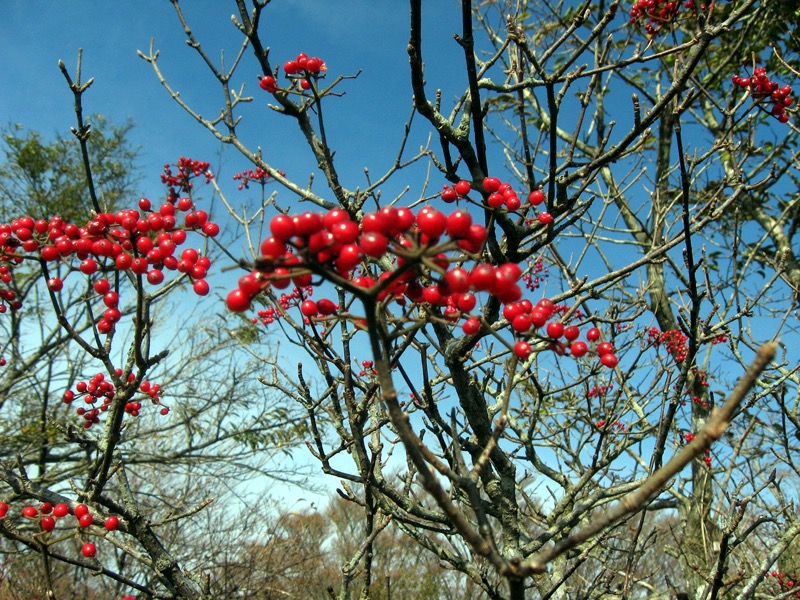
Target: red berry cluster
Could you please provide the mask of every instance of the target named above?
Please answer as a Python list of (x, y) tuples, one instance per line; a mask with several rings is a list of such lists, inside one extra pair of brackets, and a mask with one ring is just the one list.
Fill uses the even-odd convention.
[[(573, 325), (565, 325), (560, 319), (552, 320), (558, 309), (549, 299), (544, 298), (535, 305), (525, 299), (505, 305), (502, 316), (511, 323), (512, 328), (518, 335), (529, 335), (536, 329), (545, 327), (544, 339), (548, 341), (550, 348), (560, 355), (569, 354), (576, 358), (584, 357), (589, 351), (589, 345), (585, 342), (577, 339), (580, 335), (580, 327)], [(617, 366), (618, 362), (613, 346), (610, 342), (598, 342), (595, 348), (595, 352), (603, 365), (612, 368)], [(525, 359), (534, 351), (529, 341), (521, 340), (515, 344), (514, 351), (519, 358)], [(591, 343), (599, 341), (601, 334), (597, 328), (592, 327), (586, 333), (586, 339)]]
[(798, 581), (796, 574), (787, 575), (785, 573), (774, 570), (770, 573), (770, 572), (765, 573), (764, 577), (768, 579), (771, 575), (779, 587), (782, 593), (781, 597), (787, 597), (787, 596), (800, 598), (800, 588), (795, 591), (793, 591), (797, 585)]
[[(644, 26), (646, 33), (651, 36), (658, 34), (662, 28), (669, 27), (674, 23), (682, 8), (695, 12), (695, 5), (694, 0), (686, 0), (682, 3), (674, 0), (637, 0), (633, 5), (630, 11), (630, 18), (629, 23), (633, 25), (641, 21), (647, 20)], [(704, 4), (700, 4), (700, 9), (705, 12), (708, 7)]]
[[(393, 300), (402, 305), (409, 301), (438, 308), (445, 319), (453, 323), (464, 316), (463, 331), (472, 336), (483, 329), (480, 320), (470, 314), (478, 303), (474, 292), (487, 292), (505, 304), (504, 313), (516, 336), (537, 336), (533, 329), (545, 326), (555, 313), (555, 308), (549, 300), (543, 300), (535, 307), (528, 301), (522, 300), (521, 269), (517, 264), (509, 263), (498, 266), (477, 261), (471, 269), (461, 266), (465, 258), (472, 259), (481, 251), (486, 238), (485, 227), (473, 223), (470, 213), (459, 209), (447, 215), (427, 205), (416, 214), (407, 208), (388, 207), (364, 216), (359, 225), (342, 209), (331, 209), (325, 215), (308, 212), (292, 216), (279, 214), (270, 221), (271, 236), (262, 242), (256, 269), (240, 278), (238, 287), (227, 296), (227, 307), (234, 312), (245, 312), (259, 293), (269, 288), (284, 289), (293, 283), (298, 289), (313, 285), (312, 273), (346, 279), (356, 288), (375, 289), (377, 299), (383, 301)], [(568, 350), (561, 337), (572, 343), (568, 351), (577, 358), (590, 350), (585, 342), (575, 341), (581, 332), (577, 326), (565, 327), (559, 320), (548, 324), (545, 339), (553, 349), (563, 354)], [(317, 300), (305, 299), (300, 302), (301, 313), (307, 321), (333, 316), (338, 310), (336, 303), (324, 298)], [(392, 254), (397, 267), (374, 278), (368, 269), (370, 259), (380, 259)], [(614, 367), (618, 362), (610, 342), (597, 343), (595, 351), (604, 365)], [(513, 349), (518, 356), (525, 358), (534, 350), (528, 341), (521, 339)], [(586, 335), (590, 342), (598, 341), (601, 333), (593, 327)], [(262, 320), (273, 319), (275, 313), (261, 316)]]
[[(627, 431), (627, 426), (620, 421), (616, 421), (610, 426), (618, 431), (623, 433)], [(608, 423), (607, 419), (600, 419), (594, 424), (599, 430), (605, 428)]]
[[(529, 208), (543, 204), (545, 197), (541, 190), (534, 190), (528, 196), (528, 204), (523, 206), (521, 199), (510, 183), (504, 182), (495, 177), (485, 177), (483, 181), (483, 187), (485, 194), (485, 204), (489, 207), (495, 209), (505, 208), (508, 212), (515, 212), (523, 208)], [(470, 182), (462, 179), (452, 187), (445, 185), (440, 195), (445, 202), (451, 203), (461, 199), (467, 199), (472, 189)], [(543, 211), (537, 217), (540, 223), (547, 224), (553, 221), (551, 214)]]
[(363, 360), (361, 366), (362, 364), (362, 370), (359, 371), (359, 376), (364, 377), (368, 375), (373, 376), (378, 373), (374, 367), (374, 362), (371, 360)]
[(99, 424), (99, 414), (108, 410), (115, 395), (115, 388), (112, 382), (106, 380), (102, 373), (98, 373), (87, 381), (81, 381), (76, 384), (76, 392), (68, 390), (64, 393), (62, 399), (65, 404), (71, 404), (76, 398), (83, 397), (85, 403), (92, 408), (87, 408), (83, 406), (77, 408), (76, 413), (84, 418), (84, 427), (88, 429), (94, 424)]
[[(112, 382), (108, 381), (102, 373), (98, 373), (87, 381), (81, 381), (76, 384), (75, 391), (70, 389), (63, 394), (62, 399), (65, 404), (71, 404), (78, 398), (83, 397), (84, 403), (90, 407), (81, 406), (76, 409), (76, 413), (84, 419), (84, 427), (88, 429), (94, 424), (100, 423), (99, 417), (102, 412), (107, 412), (115, 396), (116, 391)], [(153, 404), (160, 405), (160, 388), (158, 384), (151, 385), (147, 380), (140, 385), (140, 391), (148, 395)], [(142, 406), (140, 401), (130, 401), (125, 404), (125, 412), (134, 417), (138, 416)], [(129, 384), (135, 380), (135, 376), (132, 372), (127, 379)], [(161, 414), (166, 415), (170, 410), (166, 407), (162, 407)], [(116, 374), (120, 378), (123, 373), (121, 369), (117, 369)]]
[[(270, 179), (270, 175), (262, 168), (259, 167), (254, 170), (247, 170), (233, 175), (233, 179), (239, 183), (238, 190), (249, 189), (249, 184), (251, 181), (262, 186), (266, 185)], [(285, 173), (278, 171), (284, 177)]]
[[(161, 405), (160, 414), (166, 416), (169, 412), (169, 408), (161, 404), (161, 395), (162, 391), (159, 384), (153, 384), (145, 379), (141, 383), (139, 388), (141, 392), (145, 394), (149, 397), (152, 404)], [(136, 401), (126, 404), (126, 411), (133, 416), (138, 416), (139, 412), (141, 409), (141, 402)]]
[(192, 180), (199, 177), (203, 177), (208, 184), (214, 177), (213, 173), (209, 170), (210, 163), (196, 160), (186, 157), (180, 157), (175, 165), (177, 172), (173, 173), (172, 168), (173, 165), (167, 164), (164, 165), (164, 172), (161, 176), (161, 181), (169, 187), (168, 201), (174, 204), (180, 195), (189, 194), (194, 187)]
[(545, 266), (542, 258), (537, 258), (534, 262), (528, 261), (529, 268), (523, 276), (521, 276), (527, 290), (534, 291), (539, 288), (543, 280), (549, 277), (549, 269)]
[[(706, 448), (704, 451), (703, 461), (706, 467), (710, 468), (713, 461), (710, 452), (710, 448)], [(684, 434), (684, 438), (687, 444), (692, 442), (696, 437), (693, 433), (689, 432)]]
[(598, 397), (603, 397), (614, 388), (613, 384), (608, 384), (606, 385), (594, 386), (588, 391), (586, 395), (587, 399)]
[[(87, 530), (94, 522), (94, 517), (86, 504), (77, 504), (72, 511), (66, 503), (53, 504), (44, 501), (38, 508), (32, 505), (25, 506), (21, 511), (23, 517), (32, 520), (37, 520), (42, 531), (51, 532), (56, 528), (58, 521), (72, 515), (76, 518), (78, 527), (82, 530)], [(87, 559), (96, 556), (96, 545), (87, 541), (82, 547), (81, 552)], [(117, 529), (120, 522), (117, 516), (112, 515), (106, 518), (104, 525), (107, 531), (113, 531)], [(5, 502), (0, 502), (0, 519), (5, 519), (9, 511), (9, 505)]]
[[(283, 69), (288, 79), (290, 80), (292, 88), (299, 83), (300, 87), (304, 91), (310, 90), (312, 86), (312, 81), (325, 76), (327, 69), (326, 63), (317, 57), (310, 57), (304, 53), (300, 53), (295, 60), (289, 60), (283, 65)], [(266, 75), (260, 78), (259, 85), (261, 88), (269, 93), (275, 93), (279, 88), (275, 79), (272, 75)]]
[(766, 69), (758, 66), (753, 72), (752, 77), (743, 77), (737, 74), (732, 77), (733, 84), (749, 91), (756, 104), (764, 103), (772, 105), (767, 110), (781, 123), (787, 123), (790, 117), (785, 110), (793, 104), (792, 89), (789, 85), (781, 87), (779, 83), (773, 81), (767, 76)]
[(688, 337), (679, 330), (675, 330), (662, 332), (653, 326), (648, 332), (648, 339), (651, 344), (656, 345), (662, 345), (673, 357), (677, 363), (681, 363), (686, 357), (688, 350)]
[[(137, 275), (145, 275), (151, 285), (160, 285), (165, 279), (163, 269), (180, 271), (194, 280), (194, 291), (200, 295), (208, 294), (208, 285), (204, 280), (212, 262), (206, 257), (199, 257), (196, 250), (185, 250), (179, 259), (175, 254), (177, 247), (187, 240), (187, 232), (196, 231), (212, 238), (219, 233), (219, 225), (210, 221), (205, 210), (195, 210), (191, 198), (180, 198), (174, 203), (167, 201), (156, 212), (151, 210), (151, 202), (144, 198), (139, 201), (140, 210), (126, 209), (113, 213), (98, 213), (82, 227), (55, 216), (48, 220), (35, 220), (27, 215), (8, 224), (0, 224), (0, 262), (10, 263), (0, 266), (0, 282), (7, 284), (11, 281), (10, 265), (15, 265), (36, 254), (47, 263), (66, 265), (88, 276), (112, 270), (129, 271)], [(121, 315), (118, 309), (119, 297), (104, 278), (94, 283), (95, 291), (102, 296), (107, 309), (98, 323), (98, 330), (105, 334), (112, 332)], [(14, 310), (22, 307), (13, 290), (0, 288), (0, 312), (5, 312), (5, 302)], [(50, 277), (47, 282), (49, 291), (56, 293), (62, 291), (64, 282), (61, 277)], [(179, 225), (177, 220), (179, 211), (186, 213), (183, 224)], [(73, 257), (80, 261), (76, 269), (70, 262)]]

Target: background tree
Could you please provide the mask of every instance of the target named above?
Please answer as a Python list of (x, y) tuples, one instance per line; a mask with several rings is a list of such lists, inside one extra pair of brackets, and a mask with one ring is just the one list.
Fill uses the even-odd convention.
[[(424, 73), (426, 25), (420, 0), (410, 0), (408, 48), (413, 109), (393, 164), (377, 177), (367, 168), (364, 180), (347, 181), (336, 161), (336, 136), (325, 115), (359, 88), (355, 72), (317, 57), (271, 49), (263, 29), (269, 2), (237, 3), (233, 23), (244, 38), (232, 61), (213, 61), (177, 0), (172, 1), (185, 36), (222, 90), (223, 104), (210, 120), (164, 75), (156, 48), (142, 54), (170, 95), (196, 121), (253, 164), (236, 179), (262, 189), (262, 205), (241, 211), (206, 165), (185, 158), (167, 176), (169, 204), (187, 215), (182, 230), (217, 235), (195, 208), (189, 181), (207, 179), (253, 256), (242, 259), (226, 244), (220, 249), (247, 271), (226, 300), (233, 312), (253, 311), (226, 329), (254, 355), (263, 325), (277, 329), (307, 354), (294, 365), (266, 345), (258, 366), (261, 383), (283, 400), (284, 411), (303, 411), (309, 448), (362, 520), (357, 526), (348, 517), (329, 547), (344, 565), (334, 597), (382, 597), (387, 571), (401, 590), (407, 574), (391, 575), (393, 535), (404, 534), (452, 574), (490, 598), (654, 597), (739, 598), (782, 593), (793, 587), (792, 545), (800, 528), (794, 513), (796, 399), (794, 233), (797, 153), (793, 94), (775, 70), (792, 77), (793, 41), (773, 16), (794, 14), (782, 4), (739, 0), (718, 7), (664, 2), (571, 4), (463, 2), (455, 42), (463, 53), (464, 92), (446, 99)], [(129, 545), (116, 547), (138, 560), (147, 579), (123, 580), (123, 568), (106, 575), (145, 594), (192, 598), (251, 592), (265, 597), (303, 583), (296, 568), (328, 547), (273, 554), (291, 539), (303, 546), (334, 519), (286, 515), (262, 543), (239, 536), (273, 568), (237, 585), (235, 574), (251, 567), (241, 553), (227, 551), (211, 569), (217, 585), (193, 569), (198, 554), (169, 551), (133, 499), (140, 491), (182, 515), (192, 513), (163, 489), (146, 489), (152, 463), (115, 453), (124, 410), (162, 356), (153, 353), (150, 311), (167, 292), (149, 293), (141, 277), (115, 263), (114, 276), (135, 290), (131, 343), (120, 379), (99, 335), (83, 350), (101, 359), (121, 393), (112, 401), (104, 435), (96, 443), (66, 428), (67, 441), (91, 448), (79, 468), (82, 496), (120, 514)], [(279, 116), (294, 121), (318, 168), (308, 179), (290, 178), (263, 151), (243, 139), (252, 115), (244, 106), (264, 97)], [(201, 410), (180, 421), (189, 443), (174, 459), (195, 470), (197, 419), (209, 418), (214, 443), (240, 439), (258, 449), (261, 433), (231, 432)], [(7, 466), (0, 477), (17, 495), (49, 500), (58, 481)], [(210, 403), (229, 417), (227, 394), (240, 390), (230, 362)], [(20, 536), (8, 518), (1, 523), (4, 536), (42, 552), (41, 537)], [(6, 239), (13, 263), (27, 223), (16, 222)], [(157, 239), (135, 224), (132, 257)], [(247, 95), (245, 70), (260, 72), (258, 95)], [(202, 277), (192, 270), (162, 290), (189, 280), (203, 292)], [(383, 190), (399, 180), (409, 188), (392, 201)], [(85, 331), (104, 335), (106, 326), (89, 319)], [(777, 51), (763, 45), (766, 32), (774, 34)], [(435, 142), (407, 152), (431, 134)], [(654, 572), (653, 563), (681, 568)]]
[[(255, 379), (259, 365), (230, 333), (219, 310), (197, 308), (192, 319), (186, 305), (211, 291), (205, 278), (215, 253), (206, 243), (220, 230), (196, 204), (205, 203), (190, 180), (213, 177), (206, 165), (183, 158), (161, 176), (169, 191), (180, 190), (182, 195), (155, 207), (145, 198), (132, 210), (136, 154), (127, 141), (129, 125), (119, 129), (94, 116), (95, 127), (78, 140), (62, 138), (47, 143), (40, 134), (16, 128), (6, 135), (6, 160), (2, 166), (3, 210), (15, 210), (18, 217), (2, 226), (2, 371), (0, 381), (0, 434), (4, 451), (2, 470), (2, 519), (4, 583), (8, 597), (121, 597), (132, 592), (151, 597), (179, 587), (184, 595), (200, 594), (205, 581), (189, 571), (202, 563), (189, 541), (205, 535), (185, 520), (216, 501), (236, 506), (241, 484), (255, 477), (302, 481), (302, 472), (286, 461), (286, 452), (305, 428), (295, 413), (280, 404)], [(195, 248), (178, 249), (188, 238)], [(77, 522), (86, 509), (92, 518)], [(160, 284), (171, 271), (178, 275)], [(91, 167), (85, 172), (84, 151)]]

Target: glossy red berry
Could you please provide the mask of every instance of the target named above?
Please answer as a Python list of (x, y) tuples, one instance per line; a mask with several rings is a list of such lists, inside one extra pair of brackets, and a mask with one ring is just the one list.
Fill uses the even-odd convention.
[(528, 358), (532, 352), (532, 349), (530, 345), (527, 341), (522, 340), (515, 343), (514, 352), (517, 357), (524, 360)]
[(81, 551), (84, 556), (88, 558), (96, 557), (96, 546), (90, 542), (86, 542), (82, 547)]
[(604, 355), (610, 354), (614, 352), (613, 344), (609, 342), (602, 342), (598, 344), (596, 351), (598, 355), (602, 357)]
[(554, 321), (547, 324), (547, 328), (546, 329), (548, 337), (552, 339), (557, 339), (561, 337), (564, 333), (564, 325), (559, 321)]
[(56, 525), (56, 521), (54, 517), (48, 515), (43, 517), (40, 522), (40, 525), (43, 531), (52, 531)]
[(590, 328), (586, 333), (586, 339), (593, 342), (599, 340), (600, 336), (600, 332), (599, 329), (592, 327), (594, 328)]
[(275, 93), (278, 89), (274, 77), (270, 76), (265, 76), (260, 79), (259, 83), (259, 87), (269, 93)]
[(59, 503), (54, 506), (53, 511), (53, 515), (58, 518), (63, 518), (69, 514), (69, 507), (63, 503)]
[(480, 330), (481, 326), (479, 319), (475, 317), (471, 317), (464, 322), (462, 327), (463, 332), (468, 335), (472, 335), (476, 334)]
[(229, 293), (226, 299), (226, 303), (229, 310), (239, 313), (248, 310), (251, 304), (251, 298), (243, 291), (237, 288)]
[(462, 181), (457, 182), (454, 187), (456, 192), (460, 196), (465, 196), (469, 194), (471, 190), (471, 183), (465, 180), (460, 180)]
[(615, 368), (618, 364), (618, 359), (616, 355), (612, 353), (608, 353), (600, 356), (600, 360), (603, 365), (609, 368)]
[(582, 341), (576, 341), (571, 344), (570, 349), (571, 354), (576, 358), (579, 358), (587, 354), (588, 350), (588, 347), (586, 343)]
[(497, 192), (502, 184), (501, 180), (495, 177), (485, 177), (483, 181), (483, 186), (486, 191), (490, 193)]
[(112, 531), (116, 530), (119, 524), (119, 518), (113, 515), (108, 517), (105, 521), (105, 527), (108, 531)]
[(529, 195), (528, 199), (531, 205), (536, 206), (544, 202), (545, 198), (543, 191), (539, 190), (533, 190)]
[(23, 516), (27, 517), (28, 518), (33, 518), (37, 517), (38, 513), (37, 509), (35, 507), (31, 506), (25, 506), (22, 511)]

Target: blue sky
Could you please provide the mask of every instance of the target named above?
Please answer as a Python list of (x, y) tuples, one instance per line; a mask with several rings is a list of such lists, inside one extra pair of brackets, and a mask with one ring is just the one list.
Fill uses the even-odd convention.
[[(78, 48), (83, 48), (82, 79), (94, 78), (94, 83), (84, 97), (84, 114), (101, 113), (119, 125), (129, 119), (135, 124), (130, 141), (141, 149), (141, 193), (156, 201), (165, 193), (159, 179), (164, 163), (174, 163), (180, 155), (210, 161), (225, 191), (236, 194), (231, 175), (250, 166), (232, 149), (221, 150), (221, 145), (170, 99), (148, 64), (136, 55), (138, 50), (148, 52), (152, 40), (160, 55), (159, 66), (180, 95), (206, 116), (217, 115), (222, 93), (195, 52), (185, 44), (186, 37), (168, 0), (142, 0), (135, 2), (109, 2), (105, 0), (69, 0), (56, 3), (5, 2), (0, 28), (0, 126), (20, 124), (45, 136), (67, 135), (75, 120), (72, 95), (57, 65), (62, 59), (74, 77)], [(329, 136), (345, 186), (353, 188), (364, 183), (363, 169), (368, 166), (373, 176), (381, 173), (394, 159), (411, 106), (407, 47), (408, 33), (408, 3), (393, 0), (278, 0), (268, 7), (263, 30), (273, 64), (280, 64), (302, 52), (322, 57), (328, 65), (329, 78), (361, 72), (357, 79), (343, 83), (344, 98), (333, 98), (325, 105)], [(246, 107), (243, 131), (250, 145), (261, 145), (268, 161), (302, 183), (315, 166), (294, 123), (266, 108), (271, 97), (257, 87), (258, 67), (249, 53), (237, 74), (237, 86), (243, 82), (256, 101)], [(455, 0), (425, 2), (425, 59), (430, 93), (441, 87), (445, 100), (463, 92), (463, 55), (451, 36), (460, 26), (460, 7)], [(229, 19), (235, 7), (232, 1), (186, 0), (186, 16), (210, 56), (218, 59), (223, 48), (227, 59), (234, 57), (242, 38)], [(428, 127), (421, 121), (407, 152), (412, 153), (428, 138)], [(216, 280), (216, 292), (224, 294), (234, 274)], [(402, 177), (385, 192), (392, 195), (412, 180)], [(288, 499), (295, 493), (279, 489), (272, 492)], [(337, 485), (335, 479), (326, 479), (325, 486)], [(444, 183), (433, 178), (434, 190)]]
[[(219, 164), (220, 144), (171, 101), (147, 63), (137, 56), (137, 50), (148, 51), (152, 39), (160, 55), (159, 64), (172, 85), (205, 116), (216, 115), (222, 96), (197, 54), (185, 44), (185, 36), (170, 2), (163, 0), (112, 3), (98, 0), (71, 0), (52, 4), (6, 3), (0, 26), (0, 124), (18, 123), (49, 136), (56, 132), (67, 134), (75, 122), (71, 94), (56, 64), (62, 59), (74, 75), (78, 48), (83, 48), (83, 77), (96, 79), (84, 100), (85, 113), (101, 113), (119, 124), (130, 118), (136, 125), (132, 138), (141, 147), (144, 194), (159, 194), (158, 178), (162, 165), (185, 155)], [(393, 158), (411, 103), (406, 47), (408, 36), (408, 3), (391, 0), (340, 0), (333, 11), (328, 0), (283, 0), (269, 5), (263, 29), (273, 62), (278, 65), (302, 52), (319, 56), (327, 62), (330, 76), (354, 74), (361, 68), (360, 77), (341, 86), (346, 96), (327, 103), (332, 142), (337, 147), (337, 165), (353, 179), (345, 184), (354, 187), (362, 182), (365, 165), (375, 173), (386, 167)], [(269, 97), (257, 87), (258, 66), (248, 54), (236, 78), (256, 100), (246, 111), (248, 142), (261, 146), (277, 166), (303, 181), (313, 166), (295, 126), (266, 108)], [(440, 0), (426, 7), (426, 58), (430, 87), (443, 87), (446, 99), (463, 90), (459, 69), (449, 67), (464, 60), (451, 35), (459, 25), (459, 5), (453, 0)], [(195, 0), (185, 3), (187, 18), (209, 54), (217, 59), (222, 49), (230, 60), (238, 49), (240, 36), (230, 20), (234, 2)], [(246, 164), (231, 150), (223, 154), (223, 181)]]

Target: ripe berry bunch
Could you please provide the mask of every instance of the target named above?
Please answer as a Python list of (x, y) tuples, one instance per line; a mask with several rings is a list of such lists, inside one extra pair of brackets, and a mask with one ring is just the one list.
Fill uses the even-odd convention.
[[(164, 280), (164, 269), (186, 273), (194, 282), (194, 291), (200, 295), (207, 295), (209, 287), (204, 279), (211, 265), (210, 259), (199, 256), (196, 250), (185, 250), (180, 259), (175, 255), (178, 247), (186, 242), (188, 233), (195, 232), (212, 238), (219, 233), (219, 225), (210, 221), (206, 210), (195, 210), (192, 199), (185, 197), (173, 202), (166, 201), (155, 212), (149, 199), (143, 198), (138, 203), (139, 209), (124, 209), (114, 213), (98, 213), (83, 226), (67, 222), (59, 216), (37, 220), (27, 215), (8, 223), (0, 224), (0, 283), (8, 285), (12, 279), (12, 268), (27, 258), (40, 258), (50, 266), (68, 267), (69, 272), (79, 271), (87, 276), (114, 271), (128, 271), (139, 276), (145, 275), (149, 285), (160, 285)], [(110, 334), (121, 317), (118, 291), (112, 291), (108, 280), (102, 278), (94, 281), (94, 289), (101, 295), (107, 308), (97, 325), (102, 334)], [(0, 288), (0, 313), (5, 312), (7, 304), (13, 311), (22, 307), (13, 289)], [(64, 280), (57, 276), (47, 279), (48, 289), (55, 295), (63, 290)], [(179, 212), (184, 212), (183, 224), (178, 224)]]
[[(637, 0), (633, 5), (630, 11), (630, 18), (629, 23), (633, 25), (645, 21), (644, 28), (648, 35), (655, 36), (664, 28), (671, 27), (675, 22), (682, 8), (695, 12), (695, 0), (686, 0), (682, 3), (674, 0)], [(708, 7), (704, 4), (700, 4), (700, 9), (705, 12)]]
[[(254, 170), (250, 169), (233, 175), (233, 180), (239, 182), (238, 190), (249, 189), (249, 183), (252, 182), (262, 186), (266, 185), (270, 180), (270, 175), (266, 171), (259, 167)], [(285, 176), (285, 172), (279, 171), (282, 176)]]
[(115, 388), (112, 382), (108, 381), (102, 373), (98, 373), (87, 381), (81, 381), (76, 384), (76, 391), (68, 390), (64, 393), (62, 399), (65, 404), (70, 404), (76, 399), (82, 397), (89, 408), (81, 406), (76, 409), (76, 413), (84, 419), (84, 427), (88, 429), (94, 424), (99, 424), (99, 414), (108, 410), (115, 395)]
[[(557, 310), (549, 300), (543, 300), (536, 308), (522, 297), (522, 270), (517, 264), (508, 263), (497, 266), (477, 260), (486, 238), (485, 227), (474, 224), (469, 213), (458, 209), (448, 216), (428, 205), (415, 214), (411, 209), (390, 207), (365, 215), (359, 224), (341, 209), (333, 209), (324, 214), (308, 212), (293, 216), (277, 215), (270, 222), (271, 236), (262, 243), (255, 270), (239, 279), (239, 286), (227, 296), (228, 309), (241, 313), (249, 309), (254, 298), (265, 289), (284, 289), (293, 283), (297, 290), (313, 285), (312, 273), (340, 285), (354, 293), (371, 294), (380, 301), (426, 305), (425, 314), (453, 323), (465, 317), (462, 327), (467, 335), (479, 334), (483, 328), (479, 318), (471, 314), (477, 305), (476, 293), (489, 293), (505, 305), (504, 314), (516, 336), (528, 338), (538, 336), (563, 355), (568, 350), (562, 336), (570, 345), (569, 352), (577, 358), (589, 352), (586, 342), (577, 341), (581, 331), (575, 326), (564, 326), (559, 320), (548, 324)], [(339, 307), (327, 298), (315, 300), (307, 299), (300, 301), (300, 311), (307, 321), (332, 317)], [(618, 361), (609, 342), (600, 342), (594, 350), (604, 365), (614, 367)], [(533, 352), (533, 347), (523, 338), (514, 349), (518, 356), (525, 358)], [(593, 327), (586, 335), (590, 342), (598, 341), (601, 333)], [(540, 335), (534, 330), (546, 325), (547, 337)], [(395, 264), (392, 270), (383, 270), (387, 260)], [(471, 269), (464, 265), (474, 260)], [(375, 269), (384, 271), (374, 277)]]
[[(75, 505), (73, 510), (65, 503), (52, 504), (44, 501), (38, 508), (32, 505), (27, 505), (22, 509), (21, 514), (25, 519), (38, 521), (39, 526), (43, 532), (52, 532), (56, 527), (59, 521), (73, 516), (77, 521), (76, 525), (82, 531), (88, 531), (95, 521), (94, 516), (88, 506), (82, 503)], [(104, 524), (106, 531), (114, 531), (119, 527), (120, 519), (114, 515), (106, 517)], [(82, 545), (81, 552), (86, 558), (93, 558), (96, 554), (96, 545), (89, 542)], [(0, 519), (6, 518), (10, 508), (7, 502), (0, 502)], [(71, 536), (66, 536), (57, 541), (66, 539)], [(74, 526), (71, 522), (68, 526)]]
[[(483, 188), (485, 192), (485, 202), (490, 208), (497, 209), (504, 208), (510, 212), (515, 212), (523, 208), (522, 201), (510, 183), (504, 182), (495, 177), (485, 177), (483, 181)], [(472, 189), (470, 182), (461, 180), (452, 187), (445, 185), (440, 195), (443, 201), (451, 203), (461, 199), (467, 199)], [(529, 194), (528, 203), (524, 208), (541, 205), (545, 198), (544, 193), (540, 190), (535, 190)], [(549, 215), (544, 220), (540, 217), (540, 222), (552, 222), (552, 217), (547, 213), (541, 213)]]
[(194, 186), (192, 180), (199, 177), (203, 177), (208, 184), (214, 177), (213, 173), (209, 170), (210, 163), (196, 160), (186, 157), (180, 157), (175, 167), (177, 172), (173, 173), (172, 165), (168, 164), (164, 164), (164, 172), (161, 176), (161, 181), (169, 187), (168, 201), (174, 204), (181, 195), (190, 194)]
[[(357, 287), (370, 288), (379, 283), (364, 275), (354, 277), (354, 271), (365, 261), (381, 258), (388, 253), (394, 255), (402, 274), (396, 277), (389, 273), (382, 275), (381, 283), (386, 293), (401, 297), (412, 282), (421, 290), (417, 280), (424, 256), (435, 256), (442, 250), (461, 250), (472, 253), (479, 252), (486, 237), (485, 227), (473, 224), (469, 213), (458, 210), (448, 216), (431, 207), (424, 207), (416, 216), (410, 209), (390, 207), (364, 216), (360, 224), (354, 221), (342, 209), (333, 209), (324, 215), (308, 212), (293, 216), (278, 215), (269, 223), (272, 236), (263, 241), (257, 269), (240, 279), (239, 288), (228, 295), (228, 307), (239, 313), (249, 308), (251, 300), (266, 287), (284, 289), (293, 283), (300, 289), (312, 284), (312, 270), (321, 274), (327, 271), (352, 281)], [(318, 302), (319, 314), (335, 312), (335, 305)], [(450, 261), (447, 257), (441, 256), (436, 266), (443, 272)], [(451, 238), (440, 243), (444, 236)]]
[(793, 597), (800, 598), (800, 587), (796, 574), (786, 574), (776, 570), (772, 570), (774, 571), (765, 573), (764, 577), (766, 578), (773, 577), (779, 589), (778, 595), (781, 597)]
[[(290, 60), (283, 64), (283, 69), (290, 82), (291, 88), (299, 84), (303, 91), (311, 90), (312, 85), (312, 81), (324, 77), (327, 70), (326, 64), (319, 57), (310, 57), (304, 53), (299, 53), (295, 60)], [(260, 78), (259, 85), (261, 88), (269, 93), (275, 93), (279, 88), (275, 79), (272, 75), (266, 75)]]
[(756, 104), (764, 104), (771, 105), (767, 109), (779, 122), (784, 123), (788, 122), (789, 116), (786, 111), (793, 103), (791, 86), (782, 86), (768, 77), (765, 68), (759, 67), (753, 71), (752, 77), (743, 77), (737, 74), (732, 77), (733, 84), (749, 91)]
[(654, 327), (648, 330), (648, 340), (651, 344), (658, 345), (662, 345), (674, 358), (677, 363), (681, 363), (686, 357), (688, 350), (688, 337), (679, 330), (675, 330), (662, 332)]

